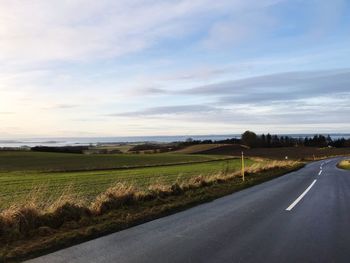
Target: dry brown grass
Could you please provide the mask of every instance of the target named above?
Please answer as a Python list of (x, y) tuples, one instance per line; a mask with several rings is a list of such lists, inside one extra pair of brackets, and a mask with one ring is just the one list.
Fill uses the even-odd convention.
[[(112, 186), (95, 198), (95, 200), (89, 204), (77, 194), (72, 194), (71, 188), (67, 188), (57, 199), (46, 199), (44, 202), (41, 197), (42, 189), (38, 188), (29, 195), (26, 203), (16, 205), (0, 212), (0, 240), (10, 241), (20, 239), (32, 235), (37, 230), (58, 229), (64, 224), (74, 221), (77, 222), (83, 218), (97, 216), (107, 213), (112, 210), (118, 209), (145, 201), (170, 196), (181, 195), (186, 191), (232, 180), (240, 176), (240, 172), (231, 173), (224, 171), (213, 175), (194, 177), (182, 182), (178, 181), (168, 185), (157, 183), (151, 185), (145, 190), (140, 190), (134, 186), (121, 183)], [(278, 168), (285, 168), (297, 166), (300, 163), (292, 161), (273, 161), (263, 165), (260, 163), (255, 164), (246, 170), (247, 175)]]
[(103, 193), (96, 197), (95, 202), (94, 200), (90, 206), (90, 209), (93, 214), (98, 215), (102, 214), (112, 209), (117, 209), (125, 205), (129, 205), (133, 204), (136, 200), (137, 195), (138, 191), (134, 186), (128, 186), (121, 183), (116, 184), (116, 185), (109, 188)]
[(339, 162), (338, 167), (342, 169), (350, 170), (350, 160), (341, 160), (343, 161)]
[(254, 163), (254, 164), (245, 170), (249, 173), (254, 173), (263, 170), (267, 170), (275, 168), (290, 167), (292, 167), (296, 165), (301, 162), (295, 161), (291, 161), (285, 160), (287, 161), (281, 161), (275, 160), (267, 163), (263, 163), (259, 162), (260, 163)]
[(84, 201), (78, 194), (72, 192), (72, 188), (70, 186), (64, 189), (58, 197), (45, 199), (47, 188), (44, 186), (39, 186), (31, 191), (24, 200), (20, 203), (13, 205), (6, 209), (0, 212), (0, 241), (3, 237), (7, 240), (14, 240), (32, 235), (32, 231), (43, 227), (58, 228), (68, 221), (76, 221), (83, 217), (91, 214), (90, 210), (85, 206)]
[(2, 212), (0, 216), (0, 231), (1, 235), (5, 236), (9, 239), (16, 239), (20, 236), (27, 236), (29, 232), (37, 227), (38, 221), (39, 216), (40, 216), (38, 208), (34, 204), (30, 204), (20, 207), (16, 207), (14, 206)]

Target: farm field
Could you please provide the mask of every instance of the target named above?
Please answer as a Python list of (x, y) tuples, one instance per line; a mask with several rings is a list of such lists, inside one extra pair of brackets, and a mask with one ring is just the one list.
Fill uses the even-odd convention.
[[(213, 151), (211, 150), (221, 149), (229, 145), (227, 144), (218, 144), (212, 143), (214, 144), (202, 144), (192, 145), (179, 150), (175, 151), (175, 153), (192, 154), (197, 154), (202, 152)], [(236, 145), (237, 149), (245, 149), (240, 146), (241, 145)], [(234, 145), (230, 145), (232, 149), (233, 146)]]
[[(296, 160), (313, 160), (313, 158), (325, 158), (325, 157), (350, 155), (350, 147), (338, 148), (329, 148), (307, 147), (299, 146), (301, 147), (289, 147), (267, 148), (257, 148), (245, 149), (238, 145), (230, 144), (210, 148), (208, 145), (208, 149), (206, 149), (205, 145), (201, 145), (203, 150), (194, 152), (201, 155), (206, 154), (211, 155), (240, 156), (241, 152), (244, 151), (245, 156), (252, 157), (270, 158), (271, 159), (280, 160), (284, 159), (287, 155), (289, 159)], [(186, 148), (182, 150), (186, 152)]]
[(113, 144), (97, 146), (93, 147), (90, 150), (84, 151), (88, 153), (94, 153), (103, 150), (110, 151), (112, 151), (116, 150), (121, 152), (119, 153), (128, 153), (129, 150), (136, 145), (139, 145), (137, 144), (130, 143), (127, 143), (123, 144)]
[(95, 155), (60, 153), (37, 152), (25, 151), (15, 151), (1, 152), (0, 150), (0, 171), (73, 171), (90, 170), (113, 169), (150, 166), (166, 165), (171, 164), (186, 163), (210, 161), (220, 159), (224, 159), (228, 158), (227, 156), (176, 154), (169, 154), (167, 153), (161, 154), (99, 154)]
[[(170, 155), (166, 154), (142, 155), (94, 156), (90, 156), (65, 154), (29, 153), (28, 155), (24, 154), (18, 155), (22, 158), (27, 157), (26, 162), (18, 160), (21, 164), (17, 169), (16, 162), (16, 155), (6, 154), (1, 154), (0, 162), (3, 170), (0, 174), (0, 210), (14, 204), (20, 204), (35, 196), (36, 199), (55, 199), (63, 194), (73, 194), (79, 196), (79, 199), (90, 201), (95, 198), (98, 194), (104, 191), (112, 185), (121, 182), (134, 185), (139, 188), (147, 188), (149, 185), (158, 183), (163, 184), (189, 179), (191, 177), (202, 175), (209, 175), (222, 172), (234, 172), (240, 169), (240, 159), (216, 160), (217, 156), (183, 155)], [(128, 166), (133, 168), (118, 169), (116, 170), (104, 170), (69, 172), (53, 172), (49, 170), (65, 170), (68, 168), (81, 169), (109, 167), (116, 167), (120, 168), (124, 166)], [(155, 164), (158, 165), (162, 164), (167, 164), (173, 161), (173, 165), (151, 167), (135, 168), (131, 165), (141, 165), (146, 166)], [(250, 160), (246, 160), (247, 168), (257, 161)], [(199, 162), (203, 163), (178, 164), (175, 162)], [(115, 160), (116, 164), (112, 163), (111, 160)], [(69, 166), (64, 162), (69, 161)], [(94, 163), (88, 163), (91, 159)], [(40, 169), (38, 172), (34, 169)]]

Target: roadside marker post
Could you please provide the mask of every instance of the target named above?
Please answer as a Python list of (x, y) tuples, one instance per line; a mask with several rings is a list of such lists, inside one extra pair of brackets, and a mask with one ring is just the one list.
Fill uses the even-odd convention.
[(243, 183), (245, 180), (245, 170), (244, 157), (244, 153), (242, 150), (242, 155), (241, 168), (242, 168), (241, 171)]

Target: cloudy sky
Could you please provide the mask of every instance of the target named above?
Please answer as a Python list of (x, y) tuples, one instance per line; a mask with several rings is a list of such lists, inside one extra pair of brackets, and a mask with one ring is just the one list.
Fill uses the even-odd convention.
[(345, 0), (152, 0), (0, 0), (0, 138), (20, 137), (171, 135), (210, 134), (226, 134), (239, 133), (249, 129), (259, 132), (285, 133), (316, 132), (350, 132), (350, 1)]

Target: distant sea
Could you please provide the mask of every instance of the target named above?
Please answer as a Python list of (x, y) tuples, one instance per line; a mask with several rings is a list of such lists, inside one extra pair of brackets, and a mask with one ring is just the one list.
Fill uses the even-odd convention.
[[(232, 138), (240, 138), (241, 134), (229, 134), (227, 135), (192, 135), (170, 136), (146, 136), (124, 137), (87, 137), (81, 138), (77, 137), (67, 138), (37, 138), (15, 139), (0, 139), (0, 147), (23, 147), (46, 146), (78, 146), (104, 144), (112, 143), (141, 142), (154, 142), (163, 143), (179, 141), (184, 141), (190, 138), (197, 140), (212, 140), (214, 141), (227, 139)], [(312, 137), (314, 134), (280, 134), (280, 136), (285, 136), (287, 135), (295, 138), (304, 137)], [(344, 137), (346, 139), (350, 139), (350, 134), (330, 134), (332, 139), (336, 139)]]

